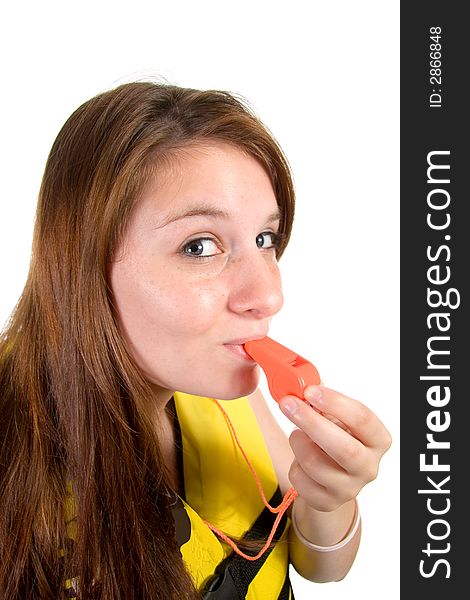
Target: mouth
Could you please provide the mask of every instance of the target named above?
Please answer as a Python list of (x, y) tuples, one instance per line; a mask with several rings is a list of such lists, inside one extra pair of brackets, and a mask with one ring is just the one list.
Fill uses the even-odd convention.
[(256, 339), (262, 339), (266, 335), (261, 335), (259, 336), (253, 337), (234, 340), (227, 343), (223, 344), (226, 348), (234, 354), (243, 359), (252, 363), (256, 363), (250, 355), (245, 351), (244, 347), (244, 343)]
[(247, 361), (255, 362), (248, 354), (245, 350), (242, 344), (224, 344), (225, 349), (226, 348), (232, 353), (238, 356), (238, 357)]

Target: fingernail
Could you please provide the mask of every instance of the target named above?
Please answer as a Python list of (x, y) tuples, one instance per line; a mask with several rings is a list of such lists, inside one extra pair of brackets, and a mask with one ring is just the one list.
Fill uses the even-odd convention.
[(316, 386), (310, 385), (305, 388), (304, 393), (305, 398), (309, 401), (316, 405), (321, 405), (323, 397), (322, 394), (322, 390), (321, 386)]
[(293, 397), (285, 397), (279, 404), (281, 409), (286, 415), (290, 416), (294, 416), (298, 411), (299, 406), (297, 400)]

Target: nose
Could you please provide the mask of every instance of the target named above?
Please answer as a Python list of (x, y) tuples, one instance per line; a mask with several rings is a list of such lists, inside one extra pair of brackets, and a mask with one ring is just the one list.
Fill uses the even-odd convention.
[(267, 256), (260, 252), (255, 252), (254, 254), (241, 258), (232, 264), (232, 287), (229, 297), (229, 308), (233, 311), (240, 314), (250, 314), (258, 318), (269, 318), (276, 314), (281, 308), (283, 304), (283, 298), (280, 272), (276, 260), (271, 256)]

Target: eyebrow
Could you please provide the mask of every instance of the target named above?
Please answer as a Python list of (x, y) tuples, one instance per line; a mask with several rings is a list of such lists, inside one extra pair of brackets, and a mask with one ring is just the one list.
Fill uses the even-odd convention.
[[(230, 214), (218, 208), (210, 206), (196, 206), (194, 207), (189, 207), (181, 213), (171, 215), (161, 224), (154, 228), (157, 229), (161, 229), (172, 223), (186, 218), (202, 216), (212, 217), (218, 219), (230, 219)], [(278, 210), (268, 216), (266, 222), (269, 223), (280, 220), (281, 217), (280, 210)]]

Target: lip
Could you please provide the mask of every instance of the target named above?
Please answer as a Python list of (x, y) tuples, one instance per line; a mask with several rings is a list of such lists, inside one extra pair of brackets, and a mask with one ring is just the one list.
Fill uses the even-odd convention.
[(228, 349), (229, 351), (245, 361), (249, 361), (253, 363), (256, 362), (251, 357), (245, 350), (242, 344), (224, 344), (224, 347)]
[(226, 345), (233, 345), (233, 346), (246, 344), (245, 343), (247, 342), (262, 339), (267, 336), (267, 332), (263, 334), (257, 335), (249, 337), (234, 339), (223, 344)]
[(250, 355), (244, 350), (243, 344), (249, 341), (265, 338), (265, 334), (262, 335), (254, 336), (232, 340), (229, 342), (223, 344), (231, 352), (244, 360), (254, 363), (256, 363)]

